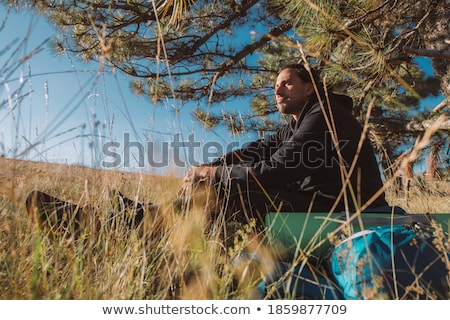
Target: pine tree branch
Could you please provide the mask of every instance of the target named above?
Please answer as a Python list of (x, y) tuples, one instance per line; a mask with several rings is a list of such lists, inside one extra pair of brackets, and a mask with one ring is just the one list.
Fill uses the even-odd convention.
[[(436, 125), (436, 121), (438, 121), (436, 117), (428, 119), (421, 121), (414, 120), (410, 121), (406, 119), (402, 118), (386, 117), (374, 117), (369, 121), (375, 125), (379, 128), (382, 128), (382, 133), (409, 134), (418, 134), (424, 132), (428, 128)], [(439, 120), (437, 129), (440, 130), (450, 131), (450, 118), (445, 120)]]
[(235, 21), (240, 17), (245, 17), (250, 9), (260, 1), (256, 0), (252, 0), (250, 1), (245, 1), (235, 12), (226, 19), (212, 28), (208, 34), (206, 34), (192, 44), (192, 46), (188, 47), (182, 52), (180, 52), (180, 55), (172, 57), (172, 63), (177, 62), (181, 60), (184, 60), (186, 56), (192, 55), (200, 49), (200, 47), (207, 43), (214, 35), (218, 34), (219, 31), (228, 28)]
[(217, 72), (218, 76), (222, 75), (227, 71), (234, 65), (247, 56), (251, 54), (268, 42), (273, 38), (271, 37), (277, 37), (286, 32), (293, 27), (290, 22), (286, 22), (281, 25), (270, 30), (267, 35), (263, 35), (261, 39), (251, 44), (247, 45), (234, 55), (234, 57), (228, 61), (227, 61), (222, 64), (223, 68), (220, 68), (220, 71)]
[(419, 49), (405, 46), (404, 48), (403, 46), (403, 50), (406, 54), (411, 55), (421, 56), (433, 58), (438, 59), (450, 60), (450, 51), (448, 50), (439, 50), (423, 49)]
[(433, 113), (437, 112), (441, 110), (447, 106), (450, 106), (449, 103), (450, 102), (446, 99), (443, 100), (443, 101), (438, 104), (434, 109), (433, 107), (432, 113)]
[[(406, 128), (407, 130), (414, 131), (420, 131), (418, 132), (424, 131), (431, 127), (435, 125), (437, 119), (428, 119), (420, 122), (414, 121), (409, 122)], [(440, 121), (437, 126), (437, 129), (440, 130), (450, 131), (450, 120), (448, 119), (446, 120)]]

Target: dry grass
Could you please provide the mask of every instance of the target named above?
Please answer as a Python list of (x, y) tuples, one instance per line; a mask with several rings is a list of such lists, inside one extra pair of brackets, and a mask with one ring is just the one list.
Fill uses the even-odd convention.
[[(131, 230), (120, 223), (112, 227), (105, 222), (110, 215), (117, 213), (110, 200), (109, 193), (111, 189), (119, 190), (129, 198), (146, 202), (152, 201), (163, 202), (176, 195), (180, 181), (176, 178), (133, 173), (112, 172), (80, 167), (30, 162), (0, 158), (0, 257), (0, 299), (207, 299), (225, 299), (230, 297), (247, 298), (251, 291), (235, 284), (234, 270), (231, 263), (232, 255), (239, 253), (241, 249), (227, 250), (219, 239), (219, 232), (206, 232), (206, 221), (201, 202), (187, 216), (175, 216), (170, 210), (166, 210), (162, 217), (147, 217), (143, 230)], [(23, 203), (27, 195), (33, 189), (41, 190), (66, 200), (95, 208), (93, 214), (100, 218), (101, 226), (99, 230), (86, 229), (78, 240), (68, 236), (51, 236), (30, 221)]]
[[(180, 181), (173, 177), (162, 177), (145, 174), (105, 171), (81, 167), (30, 162), (0, 158), (0, 272), (0, 299), (241, 299), (253, 298), (255, 284), (260, 280), (259, 270), (246, 263), (235, 265), (231, 262), (243, 249), (249, 247), (270, 261), (272, 253), (253, 238), (251, 228), (246, 227), (238, 228), (234, 241), (227, 247), (222, 240), (222, 231), (227, 229), (219, 222), (213, 225), (207, 225), (203, 204), (205, 199), (200, 199), (188, 215), (175, 215), (169, 208), (159, 217), (147, 216), (143, 230), (129, 230), (126, 226), (119, 224), (112, 226), (107, 222), (111, 215), (118, 215), (117, 208), (112, 205), (109, 196), (112, 189), (119, 190), (128, 197), (143, 202), (166, 202), (177, 193)], [(100, 223), (98, 229), (86, 228), (78, 239), (65, 235), (53, 236), (40, 228), (29, 219), (24, 206), (26, 195), (35, 188), (69, 201), (94, 208), (91, 219)], [(399, 205), (411, 212), (450, 212), (449, 190), (443, 191), (441, 185), (431, 188), (424, 188), (419, 184), (412, 189), (407, 200), (393, 190), (388, 190), (388, 197), (392, 205)], [(104, 39), (98, 34), (105, 59), (111, 49), (104, 45)], [(155, 13), (167, 13), (165, 8), (155, 8)], [(174, 10), (174, 19), (183, 10)]]
[(417, 178), (413, 181), (407, 196), (403, 191), (396, 190), (394, 187), (387, 189), (387, 199), (390, 204), (400, 206), (410, 213), (450, 213), (450, 182), (446, 181), (439, 181), (425, 182), (422, 178)]
[[(159, 218), (152, 217), (145, 221), (144, 230), (131, 230), (120, 224), (113, 227), (104, 222), (115, 210), (110, 201), (109, 194), (110, 189), (121, 190), (127, 197), (146, 202), (164, 202), (177, 193), (180, 180), (174, 177), (164, 177), (145, 174), (116, 172), (80, 167), (31, 162), (0, 158), (0, 264), (0, 299), (236, 299), (253, 299), (254, 288), (260, 277), (258, 270), (248, 265), (233, 265), (232, 259), (246, 247), (251, 247), (265, 257), (269, 257), (271, 253), (254, 240), (250, 228), (239, 228), (234, 243), (226, 247), (221, 237), (224, 226), (219, 223), (208, 227), (203, 208), (204, 199), (200, 199), (198, 205), (192, 209), (189, 215), (179, 216), (168, 210)], [(99, 230), (86, 229), (78, 240), (69, 236), (51, 237), (29, 220), (24, 205), (25, 196), (33, 189), (45, 191), (58, 197), (95, 208), (93, 214), (100, 218), (101, 226)], [(426, 194), (419, 189), (414, 189), (416, 193), (408, 202), (390, 192), (392, 202), (415, 212), (449, 212), (449, 197), (439, 192)]]

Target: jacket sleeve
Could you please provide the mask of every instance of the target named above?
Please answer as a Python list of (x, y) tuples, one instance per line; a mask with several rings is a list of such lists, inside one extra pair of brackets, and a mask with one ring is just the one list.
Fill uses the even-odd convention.
[(242, 148), (226, 153), (226, 154), (210, 163), (211, 166), (226, 166), (242, 164), (248, 165), (252, 165), (261, 161), (269, 159), (278, 148), (283, 139), (282, 138), (283, 134), (288, 129), (283, 127), (275, 133), (263, 139), (260, 139), (247, 144)]

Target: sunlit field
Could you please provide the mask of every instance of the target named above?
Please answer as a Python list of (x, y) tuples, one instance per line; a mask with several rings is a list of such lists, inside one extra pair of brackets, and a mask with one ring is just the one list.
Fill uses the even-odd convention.
[[(253, 299), (255, 292), (255, 287), (261, 279), (261, 274), (272, 260), (275, 252), (265, 246), (262, 235), (255, 238), (249, 225), (225, 226), (219, 222), (207, 226), (205, 203), (207, 199), (199, 199), (183, 216), (169, 210), (164, 210), (164, 216), (152, 217), (150, 213), (145, 219), (143, 229), (136, 230), (120, 223), (121, 213), (110, 199), (110, 190), (119, 190), (128, 197), (143, 202), (167, 202), (176, 196), (180, 181), (176, 177), (108, 171), (71, 166), (13, 160), (1, 158), (0, 195), (0, 299)], [(33, 189), (41, 190), (83, 206), (87, 205), (94, 208), (78, 238), (69, 233), (54, 233), (38, 226), (27, 214), (24, 204), (26, 196)], [(387, 190), (392, 205), (399, 205), (412, 213), (433, 213), (448, 212), (450, 202), (448, 190), (435, 186), (427, 191), (413, 184), (409, 198), (405, 200), (402, 194)], [(267, 260), (267, 265), (251, 263), (234, 264), (233, 260), (246, 248), (257, 252)], [(111, 216), (117, 217), (115, 226), (108, 223)]]
[[(16, 45), (13, 40), (8, 48), (0, 46), (0, 55), (8, 61), (3, 68), (11, 79), (4, 78), (3, 125), (10, 124), (12, 146), (6, 146), (5, 137), (0, 137), (0, 150), (12, 157), (0, 156), (0, 299), (26, 299), (132, 300), (231, 299), (262, 299), (258, 286), (265, 274), (271, 271), (274, 262), (283, 255), (283, 248), (269, 246), (266, 230), (255, 232), (254, 220), (245, 224), (225, 221), (213, 193), (207, 189), (198, 189), (188, 206), (177, 210), (171, 205), (176, 198), (182, 182), (178, 174), (153, 175), (149, 173), (152, 168), (141, 168), (143, 173), (100, 169), (88, 167), (50, 163), (43, 152), (38, 154), (42, 162), (18, 160), (12, 158), (24, 158), (39, 144), (59, 145), (51, 139), (82, 130), (93, 120), (91, 132), (83, 132), (68, 139), (68, 144), (93, 138), (88, 147), (100, 146), (102, 135), (97, 131), (103, 122), (97, 121), (95, 110), (74, 127), (67, 127), (64, 121), (73, 115), (67, 105), (59, 115), (63, 118), (47, 127), (48, 113), (53, 104), (52, 87), (48, 88), (45, 81), (45, 99), (36, 98), (37, 80), (31, 88), (32, 72), (24, 75), (24, 62), (38, 54), (41, 50), (26, 51), (28, 35)], [(450, 214), (450, 180), (428, 180), (419, 174), (414, 177), (407, 195), (393, 179), (388, 179), (385, 192), (390, 205), (401, 207), (411, 214)], [(27, 195), (33, 190), (39, 190), (75, 204), (84, 209), (80, 229), (75, 233), (72, 226), (64, 230), (52, 230), (41, 225), (33, 215), (29, 215), (25, 206)], [(97, 77), (92, 91), (76, 90), (69, 95), (81, 106), (98, 99), (94, 108), (104, 108), (109, 115), (117, 105), (113, 98), (105, 99), (105, 106), (98, 95), (116, 90), (99, 81), (101, 74), (94, 70)], [(151, 203), (162, 204), (162, 210), (157, 213), (145, 211), (143, 222), (139, 227), (127, 225), (126, 221), (135, 214), (133, 208), (124, 209), (113, 195), (117, 191), (137, 203)], [(450, 251), (450, 240), (440, 232), (440, 250)], [(127, 111), (121, 109), (115, 113), (130, 122)], [(421, 140), (427, 146), (437, 127)], [(171, 108), (177, 123), (181, 123), (179, 109)], [(41, 126), (33, 124), (35, 115), (44, 116)], [(245, 258), (244, 252), (257, 253), (258, 260)], [(179, 131), (181, 126), (164, 128), (171, 134)], [(23, 105), (37, 113), (24, 116)], [(113, 128), (116, 119), (112, 116), (106, 123)], [(450, 283), (450, 264), (447, 258), (448, 279)], [(38, 144), (30, 139), (36, 132)], [(148, 133), (156, 129), (149, 124)], [(217, 219), (209, 219), (212, 211)], [(164, 123), (161, 119), (155, 118), (154, 122)], [(133, 132), (138, 124), (131, 123)], [(418, 152), (426, 147), (418, 146)], [(283, 295), (280, 299), (291, 299)], [(430, 294), (429, 299), (437, 298)]]
[[(245, 230), (235, 247), (226, 248), (219, 239), (220, 232), (213, 231), (205, 232), (205, 216), (201, 207), (193, 208), (187, 216), (175, 216), (168, 210), (161, 222), (145, 221), (145, 231), (132, 229), (118, 223), (113, 228), (107, 225), (105, 217), (120, 213), (110, 201), (110, 190), (117, 189), (130, 198), (142, 201), (165, 202), (176, 195), (179, 182), (176, 178), (103, 171), (77, 167), (10, 160), (2, 158), (0, 220), (1, 231), (0, 254), (0, 273), (1, 299), (197, 299), (210, 298), (219, 299), (232, 297), (247, 298), (251, 295), (250, 284), (240, 281), (237, 285), (231, 259), (246, 243)], [(28, 217), (24, 205), (26, 194), (33, 189), (38, 189), (73, 202), (94, 207), (92, 221), (100, 221), (101, 227), (95, 231), (88, 226), (76, 240), (69, 234), (54, 234), (41, 229)]]

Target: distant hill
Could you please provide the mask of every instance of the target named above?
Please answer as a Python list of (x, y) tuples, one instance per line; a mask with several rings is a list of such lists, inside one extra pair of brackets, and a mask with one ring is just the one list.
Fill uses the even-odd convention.
[(0, 197), (9, 199), (12, 203), (20, 206), (29, 192), (34, 189), (40, 190), (68, 200), (93, 202), (96, 198), (100, 198), (112, 189), (119, 190), (127, 196), (142, 201), (155, 201), (159, 199), (175, 196), (180, 182), (179, 178), (168, 176), (158, 176), (145, 173), (135, 173), (88, 168), (88, 167), (19, 160), (0, 157)]
[[(108, 192), (113, 189), (119, 190), (126, 196), (135, 200), (147, 202), (158, 202), (175, 198), (182, 179), (171, 176), (158, 176), (143, 172), (139, 173), (96, 169), (80, 166), (18, 160), (0, 157), (0, 200), (5, 199), (14, 206), (22, 207), (27, 194), (35, 188), (66, 200), (85, 203), (94, 203), (108, 199)], [(430, 212), (450, 212), (450, 181), (435, 181), (426, 183), (418, 176), (417, 181), (413, 181), (410, 195), (407, 200), (402, 193), (395, 192), (392, 188), (387, 188), (388, 200), (391, 205), (400, 205), (411, 213)]]

